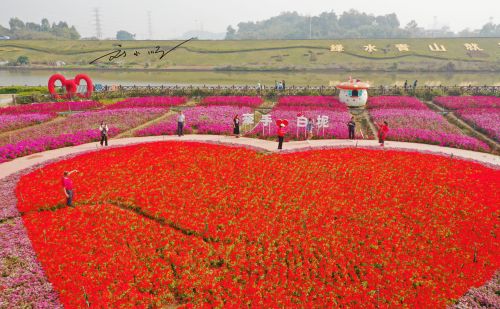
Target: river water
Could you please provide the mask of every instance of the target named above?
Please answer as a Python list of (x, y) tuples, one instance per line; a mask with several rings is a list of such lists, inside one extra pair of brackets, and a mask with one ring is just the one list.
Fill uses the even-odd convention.
[(274, 84), (276, 80), (285, 80), (287, 85), (306, 86), (333, 86), (342, 81), (347, 80), (350, 76), (369, 82), (372, 86), (387, 85), (403, 85), (406, 79), (410, 85), (414, 80), (418, 80), (418, 85), (438, 86), (443, 85), (451, 86), (456, 85), (462, 86), (473, 85), (477, 86), (484, 85), (500, 86), (500, 73), (458, 73), (454, 74), (438, 73), (406, 73), (342, 72), (237, 72), (155, 72), (133, 71), (84, 71), (28, 70), (0, 70), (0, 86), (24, 85), (33, 86), (46, 85), (51, 74), (62, 73), (66, 78), (71, 79), (78, 73), (88, 74), (96, 84), (111, 85), (221, 85), (244, 85), (255, 86), (259, 83), (270, 86)]

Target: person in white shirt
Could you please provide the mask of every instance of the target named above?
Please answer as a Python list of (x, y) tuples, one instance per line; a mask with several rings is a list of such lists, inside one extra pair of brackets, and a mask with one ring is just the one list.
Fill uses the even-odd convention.
[(178, 136), (180, 136), (184, 135), (183, 133), (183, 129), (185, 121), (185, 116), (181, 110), (177, 119), (178, 125), (177, 132)]
[(108, 146), (108, 133), (109, 129), (107, 125), (103, 122), (101, 122), (101, 124), (99, 128), (101, 134), (101, 138), (100, 145), (103, 146), (103, 145)]

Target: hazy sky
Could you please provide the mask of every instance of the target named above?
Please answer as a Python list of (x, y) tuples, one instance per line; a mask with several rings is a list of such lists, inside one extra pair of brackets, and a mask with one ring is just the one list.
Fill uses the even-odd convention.
[(414, 18), (421, 27), (432, 28), (436, 17), (438, 26), (448, 25), (454, 32), (466, 28), (477, 29), (492, 19), (493, 23), (500, 23), (500, 0), (477, 0), (471, 1), (449, 0), (368, 0), (346, 1), (322, 0), (295, 1), (291, 0), (249, 0), (245, 1), (217, 0), (164, 0), (86, 0), (82, 1), (60, 0), (1, 0), (0, 24), (7, 27), (10, 17), (18, 17), (25, 21), (39, 21), (46, 16), (50, 22), (63, 20), (76, 27), (82, 36), (87, 37), (95, 35), (94, 17), (93, 8), (100, 8), (101, 21), (104, 37), (114, 37), (117, 30), (125, 30), (137, 34), (138, 39), (148, 39), (148, 11), (151, 11), (153, 39), (167, 39), (177, 37), (187, 31), (201, 29), (213, 32), (224, 32), (229, 24), (235, 26), (242, 21), (256, 21), (265, 19), (285, 11), (296, 11), (300, 14), (316, 15), (324, 11), (333, 11), (339, 14), (352, 8), (368, 13), (378, 15), (396, 12), (403, 26)]

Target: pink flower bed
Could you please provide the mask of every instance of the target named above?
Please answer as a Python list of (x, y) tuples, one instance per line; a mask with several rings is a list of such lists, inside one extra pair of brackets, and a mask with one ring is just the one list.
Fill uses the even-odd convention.
[(460, 109), (455, 112), (457, 116), (458, 116), (477, 129), (492, 138), (500, 142), (500, 108), (463, 108), (465, 109)]
[(99, 108), (102, 106), (100, 103), (93, 101), (83, 101), (81, 102), (75, 101), (71, 102), (64, 102), (42, 103), (38, 103), (22, 105), (11, 106), (0, 108), (0, 114), (15, 114), (38, 113), (51, 113), (62, 112), (81, 111), (95, 109)]
[(500, 108), (500, 97), (484, 96), (449, 96), (447, 97), (438, 97), (434, 98), (434, 102), (439, 105), (448, 109), (452, 109), (453, 110), (457, 109), (470, 108)]
[(200, 105), (211, 106), (211, 105), (226, 106), (244, 106), (251, 107), (255, 108), (261, 105), (263, 102), (262, 98), (258, 97), (248, 96), (212, 96), (210, 97), (206, 97), (201, 101)]
[(478, 130), (484, 133), (497, 141), (500, 141), (500, 98), (496, 97), (474, 96), (472, 97), (439, 97), (434, 100), (435, 103), (449, 109), (453, 110), (456, 115)]
[[(300, 140), (306, 138), (306, 128), (303, 127), (297, 128), (297, 116), (303, 116), (307, 118), (312, 118), (315, 124), (313, 128), (313, 138), (338, 139), (344, 139), (348, 138), (348, 129), (347, 124), (351, 117), (346, 105), (340, 102), (335, 97), (317, 96), (287, 96), (279, 99), (277, 104), (270, 114), (273, 121), (269, 128), (264, 126), (260, 122), (250, 134), (250, 135), (261, 138), (276, 138), (278, 128), (276, 125), (276, 120), (281, 119), (286, 119), (290, 122), (287, 128), (288, 132), (286, 138), (291, 139)], [(318, 128), (317, 124), (319, 116), (328, 116), (328, 127), (324, 128)], [(361, 139), (361, 136), (356, 137)]]
[(251, 133), (250, 135), (261, 138), (276, 138), (278, 128), (276, 124), (276, 120), (281, 119), (285, 119), (289, 121), (287, 138), (297, 140), (305, 139), (306, 135), (305, 127), (297, 128), (297, 115), (299, 114), (307, 118), (311, 118), (317, 124), (317, 116), (328, 116), (328, 127), (319, 129), (316, 125), (313, 128), (313, 138), (318, 139), (348, 139), (348, 129), (347, 124), (351, 116), (348, 112), (343, 112), (325, 109), (312, 109), (305, 111), (295, 111), (287, 109), (284, 110), (278, 109), (271, 111), (270, 115), (271, 115), (273, 121), (270, 125), (270, 134), (267, 127), (265, 127), (263, 132), (263, 124), (259, 123)]
[[(233, 130), (232, 126), (233, 122), (233, 118), (237, 113), (240, 117), (240, 125), (242, 122), (242, 114), (254, 113), (250, 107), (224, 106), (199, 106), (184, 110), (185, 118), (184, 134), (189, 134), (195, 131), (199, 134), (232, 134)], [(136, 132), (136, 136), (163, 135), (175, 135), (177, 131), (177, 115), (174, 115), (161, 122), (145, 128)]]
[(379, 123), (384, 121), (388, 121), (390, 129), (386, 139), (408, 142), (412, 142), (427, 143), (472, 150), (489, 151), (490, 149), (488, 145), (481, 141), (463, 134), (459, 129), (451, 124), (442, 116), (429, 109), (424, 103), (413, 97), (403, 97), (396, 96), (392, 97), (373, 97), (369, 99), (368, 106), (369, 112), (374, 122)]
[(144, 107), (153, 108), (169, 108), (173, 106), (181, 105), (187, 102), (187, 97), (136, 97), (134, 98), (129, 98), (106, 107), (108, 109), (131, 108)]
[(340, 102), (337, 98), (328, 96), (287, 96), (279, 98), (276, 108), (283, 110), (286, 109), (300, 109), (309, 109), (313, 107), (320, 109), (328, 108), (329, 109), (338, 109), (343, 111), (347, 111), (347, 108), (345, 104)]
[(155, 108), (130, 108), (132, 109), (109, 110), (91, 111), (72, 115), (61, 121), (48, 123), (32, 127), (16, 132), (13, 134), (0, 137), (0, 162), (42, 151), (96, 141), (100, 139), (100, 133), (98, 128), (101, 121), (105, 121), (109, 127), (109, 136), (112, 137), (122, 132), (133, 128), (143, 123), (158, 117), (165, 113), (165, 109)]
[(430, 110), (426, 105), (415, 97), (395, 96), (380, 96), (378, 97), (371, 97), (368, 103), (369, 103), (367, 107), (371, 110), (378, 109), (400, 109), (421, 110)]
[(11, 114), (4, 115), (0, 115), (0, 133), (14, 130), (41, 123), (49, 120), (54, 118), (55, 114), (50, 113), (48, 114), (27, 114), (9, 115)]

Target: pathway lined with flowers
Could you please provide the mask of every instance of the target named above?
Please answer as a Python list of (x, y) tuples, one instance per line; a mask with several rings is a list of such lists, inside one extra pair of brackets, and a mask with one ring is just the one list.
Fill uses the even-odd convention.
[[(389, 141), (384, 148), (380, 147), (376, 140), (306, 140), (300, 141), (285, 142), (283, 152), (288, 152), (309, 150), (313, 149), (334, 148), (357, 147), (383, 149), (389, 150), (393, 149), (432, 153), (458, 158), (476, 161), (481, 163), (500, 168), (500, 156), (490, 154), (440, 146), (424, 144), (399, 142)], [(158, 136), (134, 137), (110, 140), (110, 146), (121, 146), (133, 144), (163, 141), (194, 141), (210, 143), (217, 143), (229, 145), (241, 146), (263, 151), (272, 152), (278, 152), (277, 147), (277, 142), (250, 138), (237, 138), (229, 136), (213, 135), (187, 135), (182, 137), (172, 136)], [(64, 156), (103, 149), (97, 142), (57, 149), (34, 154), (29, 156), (17, 158), (11, 161), (0, 164), (0, 179), (4, 178), (19, 171), (47, 161), (56, 159)]]
[(423, 103), (425, 103), (432, 109), (440, 113), (447, 112), (447, 113), (443, 115), (448, 121), (459, 128), (467, 133), (467, 131), (474, 136), (482, 140), (488, 144), (493, 150), (499, 149), (499, 143), (466, 122), (456, 115), (453, 110), (447, 110), (443, 107), (438, 105), (431, 101), (427, 101)]

